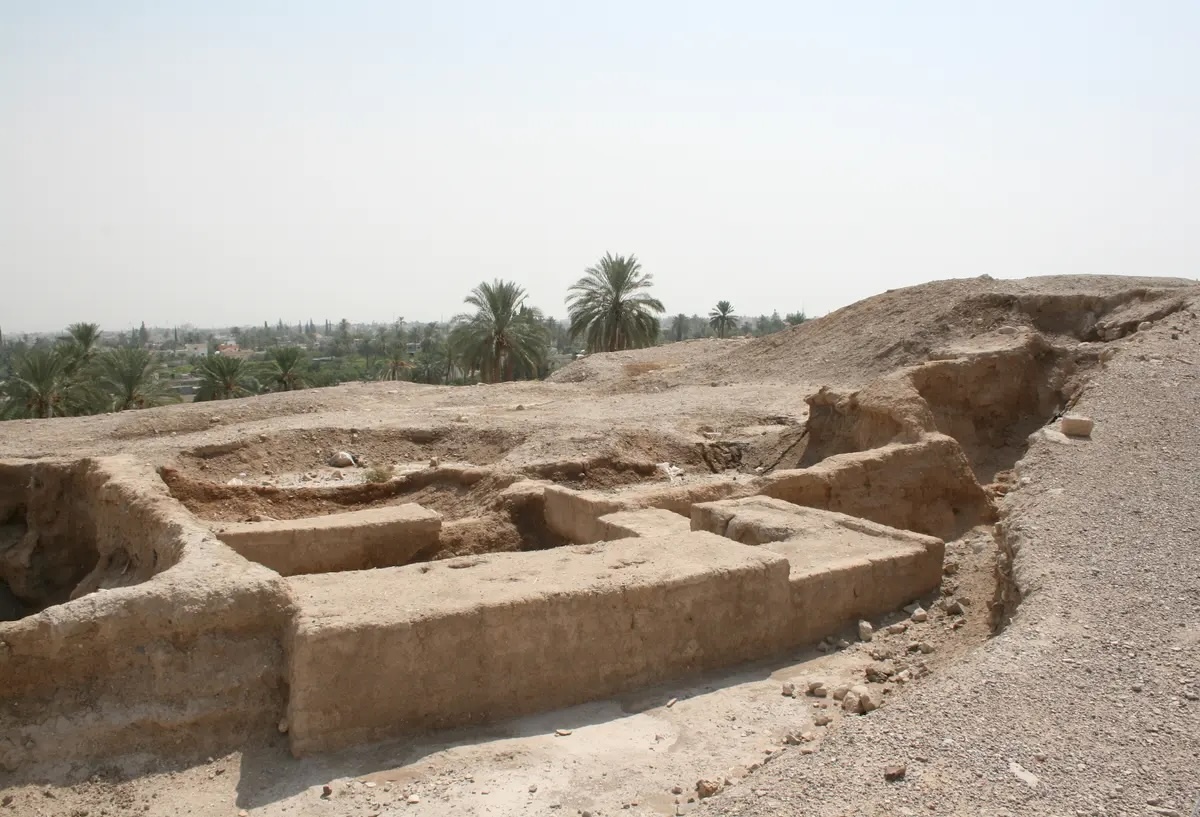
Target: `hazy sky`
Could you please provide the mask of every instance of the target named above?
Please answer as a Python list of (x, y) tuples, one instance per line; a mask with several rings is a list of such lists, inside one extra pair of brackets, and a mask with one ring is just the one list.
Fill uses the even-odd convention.
[(670, 312), (706, 312), (717, 299), (730, 299), (741, 315), (801, 308), (817, 315), (881, 290), (944, 277), (1093, 273), (1200, 276), (1200, 5), (1194, 2), (752, 2), (527, 2), (228, 2), (0, 1), (0, 329), (45, 330), (92, 319), (111, 329), (190, 322), (207, 326), (284, 321), (435, 319), (461, 311), (461, 298), (482, 279), (514, 278), (548, 313), (562, 315), (566, 287), (605, 251), (638, 254)]

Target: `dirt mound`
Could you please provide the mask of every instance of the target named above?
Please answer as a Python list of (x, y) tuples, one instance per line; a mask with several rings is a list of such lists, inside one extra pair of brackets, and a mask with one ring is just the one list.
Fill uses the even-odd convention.
[(1003, 281), (986, 277), (941, 281), (885, 292), (798, 326), (742, 345), (723, 356), (697, 361), (663, 375), (671, 383), (811, 381), (858, 386), (899, 367), (923, 363), (946, 346), (970, 343), (1004, 326), (1031, 328), (1049, 337), (1068, 337), (1078, 340), (1111, 340), (1133, 331), (1141, 320), (1157, 320), (1183, 307), (1185, 301), (1200, 294), (1200, 283), (1184, 279), (1099, 276), (1056, 276)]
[(557, 383), (584, 383), (603, 386), (621, 390), (638, 388), (643, 382), (644, 376), (663, 373), (685, 366), (690, 368), (724, 356), (748, 343), (745, 339), (723, 339), (707, 338), (679, 342), (644, 349), (588, 355), (556, 371), (546, 380)]

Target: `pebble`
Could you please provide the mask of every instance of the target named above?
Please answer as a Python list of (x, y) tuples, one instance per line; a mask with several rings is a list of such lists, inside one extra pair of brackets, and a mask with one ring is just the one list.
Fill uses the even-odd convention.
[(814, 681), (809, 683), (807, 690), (807, 692), (810, 696), (819, 697), (826, 697), (828, 694), (828, 689), (823, 681)]
[(407, 804), (414, 805), (420, 803), (421, 801), (419, 796), (415, 794), (411, 794), (407, 799)]
[(903, 622), (899, 622), (889, 625), (886, 629), (886, 633), (893, 635), (903, 634), (907, 629), (907, 624)]
[(928, 618), (928, 613), (921, 607), (919, 606), (911, 612), (911, 620), (918, 623), (926, 622)]
[(902, 764), (893, 764), (885, 767), (884, 774), (885, 781), (896, 781), (904, 779), (906, 772), (906, 765)]
[(795, 684), (790, 682), (786, 682), (782, 684), (781, 694), (786, 697), (795, 697)]
[(857, 625), (859, 637), (861, 641), (868, 642), (872, 641), (874, 633), (874, 628), (868, 621), (860, 620)]

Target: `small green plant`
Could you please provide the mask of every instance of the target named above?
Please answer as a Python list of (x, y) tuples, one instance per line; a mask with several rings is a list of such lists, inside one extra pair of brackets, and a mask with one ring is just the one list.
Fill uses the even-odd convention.
[(364, 481), (371, 483), (381, 483), (389, 481), (393, 474), (393, 467), (384, 465), (377, 464), (367, 468), (364, 474)]

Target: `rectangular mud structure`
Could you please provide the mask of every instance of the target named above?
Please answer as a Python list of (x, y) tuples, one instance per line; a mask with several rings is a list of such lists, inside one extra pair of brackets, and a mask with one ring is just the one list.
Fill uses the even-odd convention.
[[(721, 480), (591, 495), (544, 483), (522, 483), (520, 513), (574, 544), (542, 550), (495, 553), (408, 564), (439, 545), (442, 515), (416, 504), (384, 506), (315, 518), (243, 523), (202, 523), (170, 495), (156, 472), (134, 461), (118, 458), (64, 463), (0, 463), (0, 585), (14, 596), (14, 621), (0, 622), (0, 767), (11, 770), (28, 761), (97, 759), (113, 752), (213, 754), (284, 727), (297, 756), (426, 730), (482, 723), (605, 697), (675, 677), (771, 656), (830, 634), (850, 622), (887, 613), (939, 586), (944, 547), (942, 539), (761, 495), (765, 487), (789, 494), (799, 471), (756, 482)], [(870, 515), (883, 516), (867, 500), (855, 500)], [(952, 525), (952, 512), (937, 516), (939, 528)], [(820, 474), (840, 474), (836, 461)]]
[(771, 613), (788, 607), (787, 560), (773, 552), (742, 547), (711, 533), (686, 533), (529, 553), (495, 554), (369, 572), (300, 577), (289, 582), (299, 608), (287, 638), (290, 737), (295, 752), (330, 749), (418, 730), (478, 723), (592, 700), (689, 672), (723, 666), (777, 652), (788, 639)]

